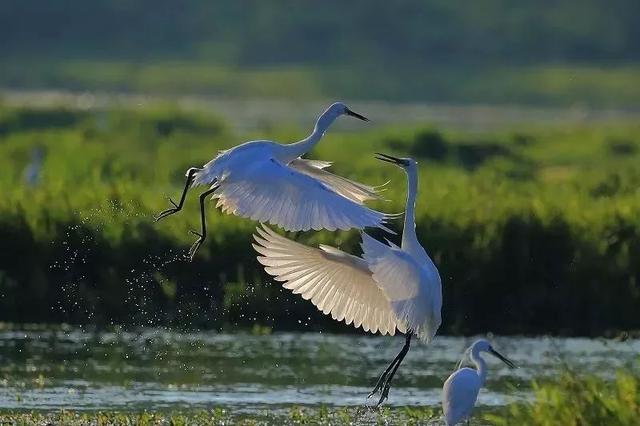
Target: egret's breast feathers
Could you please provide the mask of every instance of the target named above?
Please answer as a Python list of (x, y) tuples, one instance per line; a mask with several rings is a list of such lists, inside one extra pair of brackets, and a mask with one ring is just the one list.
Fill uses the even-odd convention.
[(443, 410), (447, 425), (454, 425), (465, 419), (470, 415), (478, 396), (481, 385), (477, 372), (473, 369), (469, 368), (462, 368), (451, 375), (446, 381), (443, 388)]
[(374, 280), (385, 293), (388, 298), (398, 318), (406, 323), (408, 327), (422, 340), (427, 342), (432, 339), (440, 325), (440, 305), (434, 300), (437, 296), (425, 270), (407, 253), (395, 246), (391, 247), (376, 240), (365, 233), (362, 233), (362, 239), (363, 257), (369, 266)]

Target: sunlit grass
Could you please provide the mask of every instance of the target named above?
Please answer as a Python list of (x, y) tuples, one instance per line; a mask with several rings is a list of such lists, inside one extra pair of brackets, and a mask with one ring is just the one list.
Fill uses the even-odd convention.
[(578, 372), (567, 370), (557, 379), (550, 382), (542, 381), (533, 383), (534, 402), (527, 404), (514, 404), (504, 409), (499, 413), (485, 414), (485, 419), (498, 426), (515, 425), (547, 426), (564, 425), (570, 426), (591, 425), (624, 426), (636, 425), (640, 416), (640, 376), (636, 370), (632, 368), (628, 370), (620, 370), (613, 381), (592, 376), (590, 372)]
[[(538, 323), (539, 332), (548, 331), (551, 324), (539, 324), (537, 311), (562, 304), (562, 323), (583, 334), (600, 333), (606, 327), (638, 328), (634, 305), (640, 298), (638, 290), (640, 257), (640, 125), (624, 123), (521, 128), (477, 135), (426, 128), (383, 129), (356, 133), (331, 132), (310, 156), (334, 161), (332, 171), (377, 186), (390, 180), (383, 194), (389, 200), (373, 203), (373, 207), (389, 212), (403, 211), (406, 184), (402, 170), (376, 162), (371, 153), (378, 151), (418, 158), (421, 170), (416, 224), (421, 240), (440, 268), (446, 297), (456, 301), (458, 308), (444, 313), (448, 333), (474, 332), (491, 325), (464, 320), (461, 313), (487, 319), (472, 304), (460, 310), (460, 303), (477, 298), (492, 304), (491, 291), (510, 294), (517, 314), (500, 324), (515, 324), (514, 332)], [(149, 260), (176, 256), (193, 242), (188, 230), (198, 228), (197, 198), (189, 197), (181, 214), (154, 225), (152, 216), (168, 206), (167, 196), (177, 197), (183, 185), (185, 169), (205, 163), (219, 151), (243, 142), (216, 117), (203, 113), (188, 113), (168, 105), (139, 110), (114, 109), (93, 111), (0, 109), (0, 190), (0, 218), (4, 255), (0, 286), (16, 297), (39, 294), (43, 308), (57, 302), (49, 282), (77, 281), (114, 303), (130, 291), (123, 282), (133, 269), (143, 272), (158, 301), (175, 298), (189, 305), (188, 312), (199, 313), (198, 303), (206, 303), (195, 290), (181, 291), (203, 281), (213, 284), (221, 301), (229, 283), (264, 282), (249, 244), (255, 223), (212, 211), (208, 216), (215, 229), (196, 259), (212, 273), (198, 275), (199, 268), (180, 263), (160, 272)], [(359, 252), (357, 232), (319, 233), (297, 235), (299, 241), (337, 244), (346, 251)], [(26, 174), (39, 149), (44, 155), (36, 182), (27, 183)], [(275, 129), (259, 136), (292, 141), (303, 131)], [(595, 323), (576, 322), (587, 305)], [(28, 283), (33, 292), (17, 292), (17, 283)], [(70, 264), (69, 270), (58, 271), (50, 265)], [(82, 261), (68, 261), (69, 254), (81, 255)], [(94, 309), (112, 309), (101, 302)], [(268, 292), (271, 286), (256, 286)], [(400, 220), (391, 225), (399, 230)]]
[(281, 424), (286, 425), (422, 425), (437, 418), (435, 410), (429, 407), (407, 407), (375, 409), (362, 407), (347, 407), (339, 408), (322, 406), (318, 407), (308, 407), (294, 406), (286, 410), (279, 410), (275, 413), (271, 413), (267, 410), (251, 414), (242, 414), (220, 407), (209, 410), (180, 410), (164, 412), (127, 412), (109, 411), (87, 412), (68, 410), (49, 412), (36, 411), (24, 412), (0, 411), (0, 422), (16, 425), (62, 424), (72, 426), (92, 424), (101, 425), (130, 425), (144, 426), (167, 425), (176, 426), (199, 425), (227, 425), (231, 424), (245, 426)]
[[(207, 410), (181, 410), (165, 412), (80, 412), (65, 410), (51, 412), (35, 411), (28, 412), (10, 411), (0, 412), (0, 421), (18, 425), (49, 424), (82, 425), (86, 424), (187, 425), (221, 425), (228, 424), (251, 425), (281, 424), (286, 425), (347, 425), (360, 424), (417, 425), (437, 422), (441, 416), (440, 407), (384, 407), (377, 409), (362, 407), (313, 407), (293, 406), (285, 410), (279, 410), (273, 414), (267, 411), (248, 414), (236, 413), (223, 407)], [(591, 425), (622, 426), (635, 426), (640, 415), (640, 378), (634, 369), (630, 371), (619, 371), (615, 379), (610, 381), (585, 373), (579, 374), (568, 369), (557, 379), (533, 383), (534, 399), (531, 403), (514, 403), (503, 408), (488, 410), (477, 409), (471, 419), (471, 424), (550, 426), (562, 425), (571, 426)]]

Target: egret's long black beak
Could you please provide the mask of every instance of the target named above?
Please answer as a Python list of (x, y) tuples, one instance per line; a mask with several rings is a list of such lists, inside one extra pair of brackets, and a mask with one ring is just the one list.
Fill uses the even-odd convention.
[(385, 154), (381, 153), (375, 153), (376, 155), (376, 159), (394, 164), (402, 166), (408, 166), (408, 162), (405, 160)]
[(505, 363), (508, 367), (513, 369), (518, 367), (510, 360), (496, 351), (492, 348), (490, 348), (488, 352)]
[(347, 108), (345, 112), (345, 114), (356, 118), (365, 121), (370, 121), (369, 119), (364, 116), (353, 111)]

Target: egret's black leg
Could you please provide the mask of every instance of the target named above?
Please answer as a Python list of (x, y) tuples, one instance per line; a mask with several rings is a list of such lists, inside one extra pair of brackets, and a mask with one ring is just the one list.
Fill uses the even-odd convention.
[(206, 231), (205, 202), (207, 197), (214, 192), (217, 188), (217, 186), (214, 186), (200, 195), (201, 224), (201, 233), (198, 233), (192, 230), (190, 232), (199, 237), (190, 249), (188, 255), (192, 262), (196, 252), (200, 246), (204, 241), (206, 237)]
[(383, 401), (387, 399), (390, 387), (391, 382), (396, 372), (407, 353), (410, 347), (410, 343), (412, 335), (409, 330), (406, 335), (406, 339), (405, 343), (398, 356), (398, 358), (393, 368), (386, 379), (384, 385), (381, 395), (380, 399), (377, 404), (378, 407)]
[(182, 209), (188, 190), (193, 180), (195, 173), (200, 169), (194, 168), (190, 168), (186, 174), (186, 180), (185, 185), (179, 202), (177, 205), (170, 197), (169, 200), (173, 207), (163, 211), (155, 218), (155, 222), (178, 212)]
[(386, 378), (389, 373), (393, 368), (398, 361), (401, 355), (402, 351), (400, 351), (379, 378), (374, 388), (370, 393), (367, 398), (370, 398), (377, 392), (381, 389), (384, 383)]

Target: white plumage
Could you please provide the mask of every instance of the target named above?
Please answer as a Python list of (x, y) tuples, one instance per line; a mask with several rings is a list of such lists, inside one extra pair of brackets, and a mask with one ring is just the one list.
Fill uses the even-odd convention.
[(341, 115), (348, 115), (367, 121), (368, 119), (352, 111), (341, 102), (333, 104), (319, 116), (312, 133), (306, 138), (296, 143), (284, 145), (265, 140), (250, 141), (220, 153), (201, 168), (192, 168), (187, 171), (185, 186), (179, 204), (171, 201), (172, 207), (160, 213), (156, 220), (164, 218), (181, 210), (189, 187), (203, 185), (211, 187), (200, 196), (202, 232), (195, 234), (199, 237), (189, 252), (191, 259), (206, 236), (206, 222), (204, 210), (205, 199), (210, 196), (217, 201), (217, 206), (224, 212), (278, 226), (289, 231), (318, 230), (322, 229), (333, 230), (363, 229), (367, 227), (377, 227), (387, 230), (384, 223), (390, 216), (366, 207), (364, 201), (380, 198), (375, 188), (332, 174), (325, 169), (331, 164), (321, 161), (305, 160), (300, 157), (312, 149), (320, 140), (330, 125)]
[(289, 163), (283, 163), (275, 154), (282, 145), (264, 141), (245, 145), (240, 149), (224, 152), (195, 175), (194, 186), (206, 182), (216, 182), (212, 197), (218, 200), (217, 205), (224, 212), (279, 226), (288, 231), (301, 231), (326, 229), (332, 231), (337, 230), (360, 229), (366, 227), (381, 227), (386, 217), (384, 213), (372, 210), (362, 205), (365, 200), (378, 197), (374, 189), (338, 176), (316, 167), (311, 163), (298, 158)]
[[(386, 398), (390, 380), (408, 350), (411, 335), (415, 334), (423, 341), (430, 342), (441, 323), (441, 280), (437, 269), (418, 241), (415, 231), (415, 201), (417, 194), (417, 163), (411, 159), (397, 159), (393, 157), (380, 155), (380, 159), (400, 165), (408, 174), (408, 191), (404, 230), (401, 248), (391, 243), (384, 244), (362, 232), (362, 258), (351, 255), (332, 247), (322, 245), (319, 249), (308, 247), (290, 240), (265, 227), (257, 229), (255, 249), (260, 255), (257, 260), (265, 266), (265, 271), (279, 281), (284, 282), (283, 286), (313, 303), (321, 312), (331, 315), (333, 319), (360, 327), (369, 332), (394, 335), (396, 330), (407, 334), (407, 341), (400, 356), (392, 363), (381, 379), (391, 374), (385, 382), (380, 403)], [(382, 385), (380, 381), (376, 390)]]
[(373, 280), (383, 291), (390, 303), (391, 308), (398, 319), (406, 324), (407, 328), (425, 342), (430, 342), (435, 335), (441, 323), (441, 309), (442, 301), (440, 276), (432, 262), (428, 262), (418, 253), (412, 253), (405, 247), (401, 248), (391, 243), (386, 245), (363, 233), (362, 238), (363, 257), (371, 271)]
[(442, 404), (446, 425), (451, 426), (469, 418), (476, 402), (479, 391), (483, 384), (476, 370), (471, 368), (466, 367), (458, 370), (447, 379), (443, 387), (443, 400)]
[(331, 163), (317, 160), (310, 160), (298, 158), (290, 162), (288, 166), (302, 173), (310, 176), (326, 184), (339, 194), (359, 204), (369, 200), (381, 199), (376, 187), (368, 186), (331, 173), (324, 169), (330, 167)]
[(374, 280), (366, 262), (362, 259), (329, 246), (321, 245), (319, 249), (306, 246), (288, 239), (279, 235), (267, 227), (257, 228), (257, 233), (254, 237), (257, 243), (252, 246), (262, 255), (258, 257), (259, 262), (265, 266), (265, 271), (274, 276), (276, 280), (284, 282), (283, 286), (312, 303), (325, 314), (330, 314), (333, 319), (344, 322), (374, 333), (395, 335), (396, 328), (402, 332), (407, 331), (404, 323), (398, 320), (392, 309), (388, 298)]
[(494, 350), (488, 341), (484, 339), (479, 339), (468, 350), (470, 359), (475, 364), (476, 369), (466, 367), (457, 369), (444, 383), (442, 404), (444, 417), (447, 426), (453, 426), (465, 420), (468, 420), (476, 403), (480, 388), (484, 385), (486, 379), (487, 371), (486, 363), (480, 355), (480, 352), (486, 352), (498, 358), (511, 368), (515, 368), (513, 362)]

